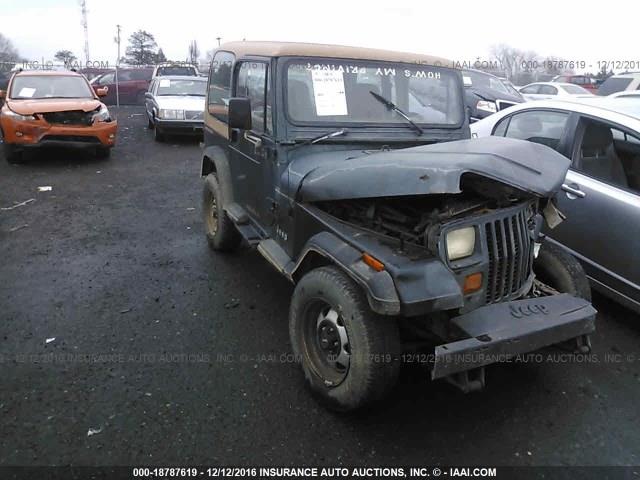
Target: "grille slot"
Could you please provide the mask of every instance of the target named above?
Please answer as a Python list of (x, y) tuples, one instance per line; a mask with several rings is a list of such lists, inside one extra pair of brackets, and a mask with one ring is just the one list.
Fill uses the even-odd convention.
[(48, 123), (53, 124), (87, 126), (92, 125), (92, 118), (95, 112), (86, 112), (79, 110), (72, 111), (67, 111), (43, 113), (42, 116)]
[(496, 303), (507, 299), (519, 291), (530, 276), (532, 265), (532, 243), (527, 226), (527, 215), (528, 209), (522, 209), (514, 214), (484, 223), (484, 230), (486, 238), (489, 260), (486, 299), (487, 303)]

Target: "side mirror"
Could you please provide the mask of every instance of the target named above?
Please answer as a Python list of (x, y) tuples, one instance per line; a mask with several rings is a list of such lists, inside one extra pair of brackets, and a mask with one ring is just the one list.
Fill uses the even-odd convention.
[(146, 91), (144, 96), (148, 99), (152, 99), (153, 97), (153, 96), (150, 92)]
[(96, 93), (99, 97), (103, 97), (107, 95), (109, 90), (107, 86), (99, 88), (96, 89)]
[(251, 110), (250, 101), (248, 98), (238, 97), (229, 99), (228, 116), (228, 123), (230, 128), (234, 129), (251, 130)]
[(5, 99), (6, 97), (6, 91), (4, 90), (0, 90), (0, 99)]

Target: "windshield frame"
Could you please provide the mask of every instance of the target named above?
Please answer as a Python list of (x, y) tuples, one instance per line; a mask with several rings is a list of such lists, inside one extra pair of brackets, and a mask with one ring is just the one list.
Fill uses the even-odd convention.
[[(390, 67), (405, 67), (414, 69), (421, 66), (452, 75), (457, 85), (460, 113), (460, 122), (456, 124), (414, 122), (423, 129), (425, 134), (430, 130), (458, 130), (465, 126), (466, 114), (464, 98), (464, 87), (460, 70), (446, 67), (419, 63), (410, 63), (397, 61), (341, 58), (335, 57), (318, 57), (292, 56), (290, 57), (281, 57), (280, 65), (278, 69), (282, 83), (282, 104), (283, 115), (289, 125), (297, 127), (321, 127), (326, 130), (345, 128), (354, 129), (367, 129), (365, 128), (400, 130), (404, 131), (408, 130), (408, 125), (405, 121), (391, 122), (361, 122), (347, 121), (343, 122), (331, 121), (302, 121), (293, 119), (290, 114), (288, 106), (288, 78), (289, 66), (294, 63), (320, 63), (341, 62), (366, 63), (371, 66)], [(372, 96), (372, 102), (376, 100)]]
[[(57, 75), (46, 75), (30, 74), (28, 75), (15, 75), (11, 80), (8, 91), (7, 98), (11, 100), (37, 100), (60, 99), (65, 99), (69, 100), (78, 99), (97, 99), (96, 94), (92, 86), (86, 78), (82, 75), (63, 74)], [(49, 78), (58, 78), (62, 77), (77, 78), (84, 82), (88, 90), (89, 96), (68, 96), (63, 97), (59, 96), (41, 97), (30, 97), (14, 96), (14, 90), (16, 87), (16, 80), (23, 78), (30, 78), (28, 77)]]

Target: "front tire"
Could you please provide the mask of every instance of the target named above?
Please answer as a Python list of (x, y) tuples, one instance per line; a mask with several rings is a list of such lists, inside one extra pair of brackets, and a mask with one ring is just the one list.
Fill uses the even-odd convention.
[(591, 301), (591, 292), (588, 279), (581, 264), (571, 255), (560, 247), (547, 241), (541, 247), (538, 257), (535, 259), (533, 268), (536, 275), (539, 280), (549, 286), (561, 293), (568, 293), (576, 297)]
[(239, 244), (241, 240), (240, 235), (232, 221), (223, 209), (224, 205), (224, 200), (216, 175), (212, 173), (205, 178), (203, 193), (203, 212), (205, 229), (208, 243), (211, 249), (218, 251), (230, 251), (236, 248)]
[(111, 152), (111, 148), (109, 147), (96, 147), (96, 151), (95, 154), (97, 158), (102, 159), (106, 159), (110, 157)]
[(22, 151), (17, 150), (15, 146), (10, 144), (4, 143), (3, 146), (3, 152), (6, 159), (8, 163), (13, 164), (17, 164), (22, 163), (23, 159)]
[(163, 132), (160, 129), (158, 125), (154, 125), (154, 140), (158, 142), (164, 142), (165, 138), (165, 136)]
[(342, 412), (354, 410), (370, 405), (384, 398), (396, 383), (400, 367), (400, 344), (398, 326), (394, 319), (386, 318), (376, 314), (370, 309), (363, 291), (344, 272), (333, 266), (316, 268), (305, 275), (296, 286), (292, 299), (289, 316), (290, 339), (296, 359), (300, 360), (307, 386), (316, 397), (329, 409)]

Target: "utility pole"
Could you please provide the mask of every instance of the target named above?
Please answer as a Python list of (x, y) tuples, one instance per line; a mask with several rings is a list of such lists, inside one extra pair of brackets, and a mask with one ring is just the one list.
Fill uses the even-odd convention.
[(116, 103), (118, 110), (120, 105), (119, 102), (119, 93), (118, 70), (120, 60), (121, 52), (120, 46), (121, 44), (121, 27), (118, 23), (117, 28), (117, 34), (114, 40), (117, 44), (117, 56), (115, 68), (115, 74), (116, 96)]
[(88, 27), (86, 1), (87, 0), (79, 0), (80, 3), (82, 19), (81, 23), (83, 27), (84, 31), (84, 47), (85, 63), (85, 67), (89, 67), (90, 56), (89, 51)]
[(217, 43), (218, 41), (218, 46), (222, 45), (221, 44), (221, 38), (223, 37), (216, 37)]

